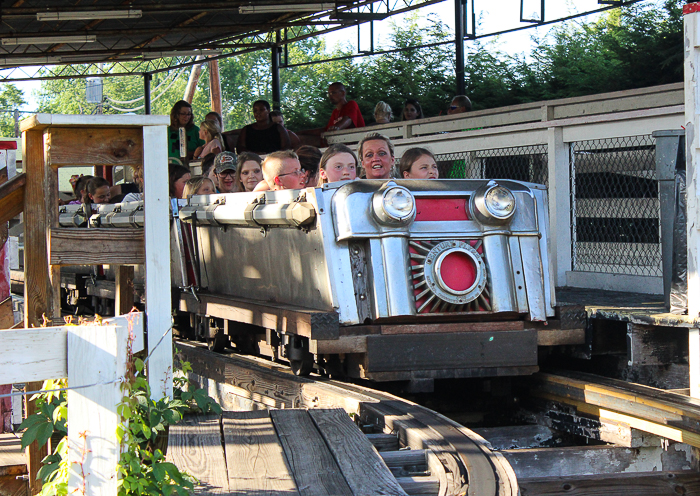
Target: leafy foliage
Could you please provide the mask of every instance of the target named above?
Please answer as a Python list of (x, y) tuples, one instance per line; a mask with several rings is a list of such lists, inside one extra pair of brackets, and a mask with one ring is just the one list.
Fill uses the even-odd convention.
[[(610, 11), (591, 23), (570, 22), (556, 27), (527, 54), (509, 55), (501, 51), (497, 40), (487, 43), (467, 42), (466, 69), (466, 87), (475, 109), (492, 108), (533, 101), (561, 98), (683, 81), (682, 0), (655, 0)], [(306, 129), (324, 126), (332, 109), (326, 95), (327, 86), (334, 81), (345, 82), (349, 98), (357, 101), (367, 122), (373, 122), (373, 108), (380, 99), (390, 104), (398, 121), (405, 98), (418, 98), (427, 117), (442, 114), (455, 93), (453, 35), (440, 19), (415, 12), (400, 24), (391, 24), (384, 49), (398, 51), (357, 59), (336, 60), (320, 64), (295, 66), (281, 71), (281, 104), (289, 129)], [(270, 50), (245, 53), (219, 61), (225, 129), (235, 129), (252, 122), (251, 105), (258, 98), (271, 101)], [(85, 104), (83, 80), (44, 81), (40, 94), (41, 111), (68, 113), (92, 113), (95, 107)], [(174, 102), (182, 98), (189, 70), (155, 74), (151, 84), (153, 99), (153, 114), (168, 114)], [(288, 60), (291, 65), (353, 55), (355, 49), (349, 44), (329, 50), (322, 38), (311, 37), (288, 46)], [(143, 78), (134, 77), (105, 78), (105, 95), (124, 102), (143, 97)], [(209, 79), (205, 64), (193, 104), (196, 123), (209, 111)], [(105, 105), (105, 113), (117, 112), (116, 108), (135, 108), (144, 103), (142, 99), (137, 102)], [(430, 45), (423, 48), (406, 50), (416, 45)]]
[(26, 103), (23, 92), (13, 84), (3, 84), (0, 90), (0, 136), (10, 137), (15, 135), (15, 128), (13, 111)]
[[(133, 379), (122, 384), (124, 398), (117, 408), (118, 413), (124, 420), (117, 430), (117, 438), (124, 447), (118, 468), (120, 475), (119, 496), (140, 495), (168, 495), (172, 494), (187, 495), (194, 486), (194, 480), (185, 474), (181, 473), (175, 465), (166, 461), (162, 449), (167, 443), (167, 427), (182, 421), (183, 413), (189, 410), (198, 410), (203, 413), (212, 412), (221, 414), (221, 407), (201, 389), (191, 392), (182, 390), (181, 387), (188, 385), (186, 378), (175, 381), (176, 391), (174, 400), (166, 397), (157, 401), (152, 399), (149, 385), (144, 373), (144, 362), (137, 358), (134, 362), (135, 374)], [(183, 363), (183, 372), (192, 371), (189, 363)]]
[[(175, 379), (174, 399), (164, 398), (157, 401), (151, 399), (150, 388), (144, 373), (144, 362), (134, 358), (129, 380), (121, 384), (124, 396), (116, 410), (123, 420), (117, 430), (117, 438), (124, 448), (118, 466), (120, 496), (143, 495), (188, 495), (193, 488), (195, 480), (178, 469), (174, 464), (166, 461), (162, 450), (167, 444), (167, 427), (179, 422), (187, 411), (221, 413), (221, 407), (202, 389), (191, 391), (184, 389), (189, 387), (189, 381), (181, 376)], [(42, 460), (42, 466), (36, 475), (44, 482), (40, 496), (68, 495), (67, 482), (71, 468), (68, 459), (66, 415), (67, 411), (66, 395), (63, 391), (59, 393), (47, 393), (31, 398), (36, 402), (36, 413), (26, 418), (19, 428), (26, 428), (21, 440), (23, 448), (36, 441), (42, 446), (56, 432), (64, 436), (53, 452)], [(57, 389), (66, 387), (66, 379), (45, 382), (42, 389)], [(189, 363), (183, 362), (181, 366), (183, 375), (192, 370)]]
[[(36, 401), (36, 412), (32, 415), (28, 416), (19, 426), (20, 429), (26, 429), (21, 440), (21, 448), (24, 449), (36, 440), (39, 445), (45, 445), (55, 431), (67, 435), (66, 416), (67, 411), (65, 391), (61, 393), (47, 393), (43, 395), (34, 395), (31, 399)], [(66, 387), (66, 379), (45, 381), (42, 389), (52, 390)]]

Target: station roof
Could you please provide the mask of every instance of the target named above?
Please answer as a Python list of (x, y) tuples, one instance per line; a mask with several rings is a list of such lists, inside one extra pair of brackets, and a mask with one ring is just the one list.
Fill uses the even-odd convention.
[[(15, 80), (155, 73), (193, 64), (196, 57), (223, 58), (255, 50), (267, 49), (373, 20), (377, 20), (444, 0), (342, 0), (313, 2), (306, 0), (261, 1), (219, 0), (190, 1), (182, 0), (16, 0), (0, 6), (0, 80), (9, 81)], [(46, 66), (41, 75), (32, 77), (23, 70), (23, 66)]]

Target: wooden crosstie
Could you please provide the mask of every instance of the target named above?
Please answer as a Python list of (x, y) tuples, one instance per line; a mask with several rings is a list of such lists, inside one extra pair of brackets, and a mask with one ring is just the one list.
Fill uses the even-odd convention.
[[(246, 494), (340, 496), (366, 495), (406, 496), (405, 492), (373, 445), (342, 409), (282, 409), (241, 412), (226, 412), (221, 416), (193, 416), (170, 428), (167, 458), (183, 470), (198, 478), (200, 483), (194, 493), (198, 495), (233, 495)], [(421, 452), (423, 460), (425, 464), (425, 453)]]

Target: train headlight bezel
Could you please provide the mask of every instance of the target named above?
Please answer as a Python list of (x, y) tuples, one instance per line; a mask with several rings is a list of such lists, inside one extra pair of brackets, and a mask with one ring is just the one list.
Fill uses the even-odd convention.
[(380, 223), (393, 226), (406, 226), (414, 220), (416, 213), (416, 204), (414, 196), (407, 188), (398, 185), (392, 181), (390, 181), (374, 194), (372, 202), (374, 215)]
[(512, 191), (492, 180), (485, 185), (477, 189), (470, 198), (470, 209), (474, 218), (485, 224), (491, 224), (498, 225), (508, 223), (515, 213), (516, 209), (516, 198)]

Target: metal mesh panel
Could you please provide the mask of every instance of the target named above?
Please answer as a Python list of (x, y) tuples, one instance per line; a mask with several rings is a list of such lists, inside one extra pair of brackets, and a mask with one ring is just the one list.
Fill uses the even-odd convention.
[(532, 182), (547, 185), (548, 181), (548, 169), (547, 144), (540, 145), (494, 149), (436, 155), (436, 160), (438, 164), (441, 178), (456, 179), (508, 179)]
[(631, 137), (584, 141), (572, 143), (570, 150), (572, 222), (572, 258), (573, 270), (651, 276), (662, 275), (659, 217), (658, 182), (656, 178), (654, 139), (649, 135)]

